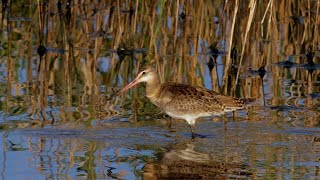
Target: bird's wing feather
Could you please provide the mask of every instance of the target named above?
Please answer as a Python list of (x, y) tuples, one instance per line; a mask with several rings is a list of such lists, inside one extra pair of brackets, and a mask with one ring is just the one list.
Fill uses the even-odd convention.
[(233, 110), (240, 109), (244, 108), (245, 103), (243, 99), (236, 98), (228, 96), (218, 95), (216, 95), (216, 98), (220, 100), (226, 107), (226, 109)]
[(220, 113), (224, 110), (225, 106), (220, 100), (215, 97), (218, 93), (206, 89), (202, 87), (195, 87), (188, 85), (168, 82), (162, 85), (161, 87), (159, 99), (161, 99), (163, 105), (164, 106), (160, 107), (166, 111), (171, 111), (184, 113), (185, 112), (190, 113), (194, 112), (199, 113)]

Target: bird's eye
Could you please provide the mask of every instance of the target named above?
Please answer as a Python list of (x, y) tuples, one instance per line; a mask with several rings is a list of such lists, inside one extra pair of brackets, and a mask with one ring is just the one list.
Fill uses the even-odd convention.
[(142, 75), (145, 75), (147, 73), (144, 71), (143, 70)]

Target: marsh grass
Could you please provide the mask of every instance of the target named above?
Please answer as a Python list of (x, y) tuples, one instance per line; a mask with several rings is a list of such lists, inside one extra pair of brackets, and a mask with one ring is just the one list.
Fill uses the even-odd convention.
[[(7, 44), (2, 49), (2, 61), (8, 73), (6, 82), (10, 94), (12, 83), (20, 83), (17, 79), (19, 72), (15, 67), (19, 63), (12, 58), (18, 57), (22, 59), (27, 81), (24, 86), (18, 87), (17, 92), (27, 90), (26, 99), (33, 99), (29, 112), (31, 116), (46, 119), (51, 116), (52, 121), (57, 114), (50, 110), (54, 106), (62, 108), (75, 106), (82, 115), (82, 109), (90, 108), (90, 119), (103, 118), (101, 109), (104, 105), (104, 95), (98, 90), (101, 85), (106, 88), (105, 93), (111, 93), (109, 87), (118, 87), (128, 82), (144, 64), (153, 64), (157, 67), (162, 82), (168, 80), (197, 85), (203, 85), (204, 76), (208, 75), (206, 65), (211, 55), (207, 53), (210, 45), (228, 53), (217, 57), (222, 66), (223, 72), (217, 72), (218, 68), (214, 68), (210, 74), (212, 79), (211, 88), (224, 94), (260, 98), (261, 83), (255, 83), (256, 79), (240, 79), (239, 75), (246, 72), (248, 68), (257, 69), (263, 65), (274, 76), (274, 80), (279, 79), (285, 70), (272, 66), (276, 62), (286, 59), (290, 55), (294, 56), (298, 55), (296, 63), (305, 63), (303, 55), (306, 51), (306, 47), (311, 44), (317, 53), (318, 47), (319, 1), (294, 2), (288, 1), (276, 2), (272, 0), (257, 4), (256, 0), (252, 0), (245, 3), (226, 1), (202, 1), (198, 3), (190, 1), (160, 1), (154, 4), (144, 1), (125, 2), (120, 1), (112, 2), (86, 3), (82, 4), (76, 1), (59, 6), (57, 1), (48, 3), (41, 1), (27, 3), (24, 15), (31, 18), (31, 22), (8, 21), (8, 17), (14, 17), (16, 12), (22, 7), (22, 3), (9, 2), (10, 6), (1, 13), (2, 19), (2, 32), (8, 31), (8, 36), (2, 38), (2, 44)], [(293, 79), (308, 80), (308, 72), (294, 68), (292, 75)], [(48, 51), (42, 58), (33, 52), (41, 45), (63, 51)], [(107, 64), (108, 70), (104, 73), (97, 72), (99, 57)], [(134, 53), (134, 49), (147, 48), (146, 53)], [(131, 100), (137, 100), (138, 95), (135, 89)], [(233, 46), (239, 53), (233, 56), (231, 50)], [(237, 69), (236, 75), (229, 68), (236, 65)], [(129, 51), (123, 54), (119, 49), (124, 47)], [(313, 72), (309, 78), (316, 77), (318, 72)], [(278, 87), (274, 86), (274, 95), (278, 91)], [(48, 96), (57, 96), (53, 100), (49, 100)], [(18, 41), (18, 36), (23, 37), (22, 41)], [(18, 49), (17, 55), (12, 53)], [(105, 107), (114, 111), (113, 107)], [(80, 84), (83, 90), (78, 90)], [(307, 93), (313, 92), (310, 88)], [(119, 112), (109, 113), (105, 116)]]
[[(12, 84), (24, 84), (16, 87), (15, 92), (24, 92), (23, 97), (29, 107), (27, 111), (33, 119), (52, 121), (56, 119), (62, 122), (72, 119), (78, 121), (85, 117), (92, 120), (97, 118), (104, 119), (120, 112), (114, 108), (114, 103), (105, 103), (105, 93), (108, 96), (121, 86), (129, 82), (143, 65), (150, 64), (156, 66), (162, 82), (169, 80), (196, 85), (203, 85), (207, 75), (211, 77), (211, 87), (207, 87), (222, 93), (242, 97), (252, 97), (260, 99), (264, 96), (262, 82), (260, 78), (241, 78), (241, 74), (246, 73), (249, 68), (254, 69), (264, 66), (274, 79), (274, 84), (268, 84), (273, 90), (274, 98), (281, 98), (276, 96), (281, 90), (281, 85), (276, 82), (286, 73), (286, 69), (275, 67), (274, 63), (285, 60), (293, 56), (295, 61), (302, 64), (306, 62), (304, 56), (310, 44), (317, 55), (318, 49), (319, 1), (310, 1), (300, 2), (284, 1), (278, 2), (271, 0), (259, 2), (252, 0), (240, 3), (236, 1), (202, 1), (198, 2), (188, 1), (160, 1), (153, 3), (146, 1), (117, 1), (90, 3), (73, 1), (69, 4), (57, 1), (48, 3), (43, 1), (26, 3), (18, 2), (14, 3), (10, 1), (6, 9), (2, 9), (2, 33), (7, 32), (8, 36), (2, 36), (2, 65), (6, 67), (6, 77), (7, 97), (13, 96)], [(319, 75), (317, 71), (310, 73), (306, 70), (294, 68), (290, 73), (291, 78), (298, 81), (302, 81), (299, 87), (305, 87), (305, 82), (309, 82), (303, 93), (308, 94), (315, 92), (311, 82)], [(227, 54), (217, 55), (215, 67), (210, 73), (207, 66), (210, 58), (210, 45)], [(9, 21), (9, 17), (23, 16), (31, 18), (31, 21)], [(42, 45), (47, 48), (47, 52), (41, 58), (34, 52)], [(133, 89), (132, 104), (137, 102), (141, 104), (137, 89)], [(97, 71), (99, 63), (104, 63), (107, 69), (104, 73)], [(4, 108), (10, 109), (10, 99), (6, 99)], [(26, 76), (26, 82), (20, 82), (18, 76)], [(76, 111), (64, 111), (69, 107), (75, 107)], [(22, 6), (25, 7), (22, 15), (18, 13)], [(140, 48), (146, 48), (144, 52), (136, 53)], [(26, 73), (21, 73), (20, 69), (25, 69)], [(222, 71), (218, 70), (217, 66), (222, 67)], [(233, 47), (237, 54), (232, 53)], [(23, 62), (16, 61), (19, 57)], [(103, 94), (100, 87), (104, 88)], [(55, 112), (55, 108), (61, 109)], [(314, 62), (318, 59), (316, 55)]]
[[(105, 100), (133, 78), (142, 66), (150, 64), (156, 67), (162, 82), (169, 80), (194, 85), (204, 86), (227, 95), (256, 98), (258, 102), (249, 110), (247, 120), (259, 121), (263, 118), (270, 118), (273, 122), (278, 121), (285, 116), (283, 109), (287, 108), (291, 119), (304, 119), (303, 122), (293, 121), (294, 125), (314, 126), (318, 124), (319, 114), (317, 95), (319, 94), (319, 69), (309, 71), (303, 68), (293, 68), (289, 69), (275, 66), (278, 61), (290, 60), (300, 64), (306, 64), (305, 54), (310, 44), (315, 55), (313, 60), (316, 64), (319, 60), (319, 1), (264, 0), (232, 1), (192, 1), (186, 0), (170, 1), (124, 0), (96, 2), (95, 1), (8, 1), (6, 8), (1, 9), (0, 73), (1, 109), (3, 113), (2, 128), (17, 128), (59, 126), (80, 129), (102, 122), (98, 127), (114, 126), (112, 120), (119, 121), (133, 113), (132, 119), (158, 113), (152, 105), (142, 96), (143, 86), (134, 89), (130, 92), (111, 101)], [(94, 164), (95, 153), (100, 144), (93, 142), (88, 144), (86, 156), (82, 167), (92, 179), (98, 178), (93, 170)], [(80, 144), (75, 147), (66, 144), (59, 148), (68, 148), (71, 167), (76, 159), (74, 154)], [(51, 143), (42, 141), (33, 147), (38, 153)], [(256, 72), (261, 67), (265, 67), (267, 74), (264, 78), (249, 72)], [(210, 59), (216, 55), (214, 67), (210, 73), (208, 66)], [(44, 55), (40, 57), (37, 51), (41, 44), (46, 48)], [(215, 54), (209, 51), (211, 45), (220, 51), (227, 53)], [(22, 21), (13, 17), (29, 17), (31, 21)], [(269, 109), (261, 113), (261, 108)], [(65, 167), (59, 166), (60, 171)]]

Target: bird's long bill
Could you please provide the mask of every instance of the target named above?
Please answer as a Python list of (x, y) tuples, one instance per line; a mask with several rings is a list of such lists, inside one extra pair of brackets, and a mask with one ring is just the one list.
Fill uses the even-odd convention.
[(122, 94), (126, 91), (134, 86), (139, 83), (138, 78), (135, 79), (130, 83), (123, 88), (115, 94), (111, 95), (110, 97), (106, 99), (108, 101), (117, 96), (120, 94)]
[(130, 83), (120, 90), (118, 94), (122, 94), (123, 93), (134, 86), (139, 83), (138, 79), (137, 78), (135, 79)]

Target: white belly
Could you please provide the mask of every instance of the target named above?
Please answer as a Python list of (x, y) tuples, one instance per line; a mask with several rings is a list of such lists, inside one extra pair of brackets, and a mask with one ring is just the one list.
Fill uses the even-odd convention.
[(166, 112), (166, 115), (167, 113), (170, 117), (178, 119), (182, 119), (186, 120), (188, 124), (195, 124), (196, 119), (202, 117), (207, 117), (212, 115), (208, 113), (199, 114), (195, 115), (187, 115), (189, 114), (181, 115), (177, 115), (173, 113), (169, 112)]

